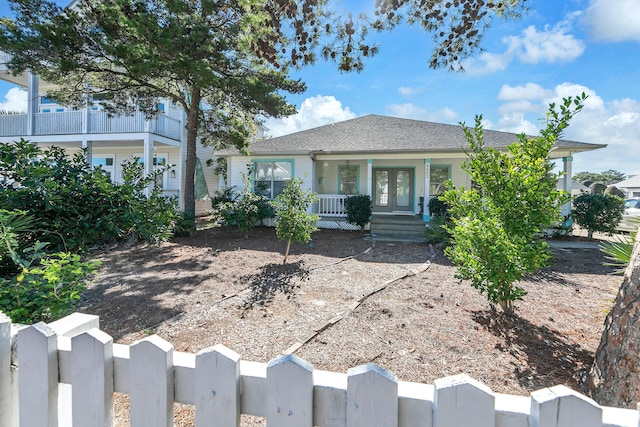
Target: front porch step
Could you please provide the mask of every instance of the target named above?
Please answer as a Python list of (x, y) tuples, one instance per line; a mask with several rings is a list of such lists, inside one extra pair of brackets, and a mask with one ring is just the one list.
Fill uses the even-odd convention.
[(384, 241), (396, 241), (421, 242), (425, 242), (424, 231), (424, 223), (421, 216), (395, 215), (374, 215), (371, 220), (370, 225), (371, 235), (373, 240)]

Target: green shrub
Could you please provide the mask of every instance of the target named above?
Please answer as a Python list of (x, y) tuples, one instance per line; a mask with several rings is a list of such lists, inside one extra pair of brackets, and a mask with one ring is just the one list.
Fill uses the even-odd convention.
[(0, 253), (5, 264), (12, 263), (13, 269), (5, 268), (0, 276), (0, 310), (9, 316), (13, 322), (30, 323), (41, 321), (49, 322), (65, 315), (75, 306), (86, 286), (85, 280), (98, 268), (98, 262), (82, 262), (79, 255), (60, 253), (48, 255), (43, 252), (46, 243), (37, 242), (26, 248), (24, 241), (29, 239), (33, 219), (22, 212), (12, 212), (0, 209)]
[(355, 195), (349, 196), (345, 199), (344, 205), (347, 216), (347, 222), (358, 226), (362, 229), (370, 222), (372, 214), (372, 201), (369, 195)]
[(213, 206), (212, 213), (223, 221), (226, 226), (236, 226), (246, 239), (250, 232), (257, 224), (261, 224), (265, 219), (275, 217), (275, 209), (267, 196), (259, 194), (259, 189), (255, 192), (251, 191), (251, 186), (248, 177), (243, 174), (244, 188), (242, 193), (236, 195), (229, 189), (224, 190), (222, 193), (217, 195), (217, 204)]
[(427, 243), (432, 244), (438, 244), (442, 243), (448, 245), (451, 239), (451, 235), (447, 228), (449, 224), (448, 219), (444, 216), (435, 216), (431, 218), (430, 222), (426, 224), (424, 232), (425, 237)]
[(440, 217), (444, 217), (448, 218), (450, 216), (449, 209), (449, 205), (444, 201), (439, 198), (441, 197), (431, 197), (428, 204), (429, 214), (432, 216)]
[[(123, 163), (123, 183), (118, 185), (110, 181), (109, 177), (99, 169), (93, 169), (86, 160), (86, 152), (81, 151), (69, 158), (63, 149), (58, 147), (42, 149), (24, 139), (10, 144), (0, 144), (0, 175), (7, 179), (0, 181), (0, 206), (6, 209), (24, 211), (33, 217), (33, 238), (49, 242), (51, 250), (78, 252), (86, 251), (88, 247), (114, 241), (140, 237), (155, 242), (170, 238), (180, 217), (175, 199), (162, 196), (161, 191), (153, 185), (160, 171), (144, 177), (142, 165), (135, 158)], [(148, 198), (144, 193), (149, 185), (153, 188)]]
[(593, 232), (602, 232), (611, 234), (615, 232), (618, 225), (622, 219), (625, 207), (624, 199), (619, 197), (600, 193), (596, 194), (583, 193), (575, 198), (573, 202), (572, 214), (573, 218), (578, 225), (588, 230), (588, 237), (592, 238)]

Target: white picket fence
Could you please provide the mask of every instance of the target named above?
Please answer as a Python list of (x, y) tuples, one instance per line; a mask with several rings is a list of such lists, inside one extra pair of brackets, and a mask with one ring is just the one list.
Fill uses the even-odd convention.
[(99, 330), (97, 316), (75, 314), (48, 325), (42, 323), (27, 327), (15, 326), (0, 312), (0, 427), (94, 427), (113, 426), (113, 392), (127, 393), (130, 398), (131, 427), (173, 426), (173, 402), (195, 405), (195, 426), (238, 426), (241, 413), (265, 417), (268, 427), (355, 426), (370, 427), (420, 426), (451, 427), (639, 427), (638, 411), (600, 406), (588, 398), (562, 385), (540, 390), (527, 397), (492, 393), (488, 387), (464, 375), (438, 379), (431, 385), (398, 381), (394, 375), (373, 364), (352, 368), (346, 374), (314, 370), (309, 363), (293, 355), (277, 358), (267, 364), (240, 360), (239, 355), (221, 345), (194, 354), (175, 352), (171, 344), (156, 336), (151, 336), (130, 346), (115, 344), (110, 336)]

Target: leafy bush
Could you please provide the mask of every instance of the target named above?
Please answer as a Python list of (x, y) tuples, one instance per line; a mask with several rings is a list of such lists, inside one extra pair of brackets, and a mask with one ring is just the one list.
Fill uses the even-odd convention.
[[(156, 242), (170, 238), (176, 225), (181, 221), (175, 199), (162, 196), (161, 191), (153, 185), (160, 171), (144, 177), (143, 166), (135, 158), (123, 163), (123, 183), (118, 185), (110, 181), (109, 177), (99, 169), (93, 169), (86, 160), (86, 152), (81, 151), (68, 158), (63, 148), (53, 147), (44, 150), (22, 139), (10, 144), (0, 144), (0, 175), (6, 178), (0, 182), (0, 204), (4, 209), (25, 211), (34, 218), (33, 237), (50, 243), (51, 249), (74, 252), (85, 251), (88, 247), (108, 242), (134, 238), (141, 238)], [(153, 187), (148, 198), (145, 193), (148, 187)]]
[(448, 232), (449, 220), (444, 216), (433, 216), (430, 221), (425, 227), (424, 233), (427, 243), (432, 244), (438, 244), (442, 243), (448, 245), (451, 239), (451, 235), (449, 231)]
[(372, 215), (372, 201), (369, 195), (354, 195), (352, 196), (348, 196), (345, 200), (344, 205), (347, 216), (347, 223), (358, 225), (362, 229), (369, 223)]
[(21, 212), (12, 212), (0, 209), (0, 254), (3, 258), (4, 263), (13, 263), (13, 269), (3, 269), (3, 273), (0, 277), (0, 310), (9, 316), (13, 322), (30, 323), (41, 321), (49, 322), (65, 315), (75, 306), (86, 286), (85, 280), (98, 268), (98, 262), (82, 262), (79, 255), (64, 253), (46, 254), (42, 251), (47, 244), (38, 242), (29, 247), (24, 246), (25, 236), (29, 236), (34, 219)]
[(600, 193), (596, 194), (583, 193), (575, 198), (573, 202), (572, 216), (578, 225), (588, 230), (588, 237), (592, 238), (593, 232), (602, 232), (611, 234), (615, 232), (618, 225), (622, 219), (625, 207), (624, 199), (619, 197)]
[(282, 193), (275, 199), (274, 203), (276, 210), (276, 236), (281, 240), (287, 241), (287, 244), (283, 264), (286, 263), (290, 247), (292, 241), (301, 243), (305, 243), (311, 240), (311, 233), (317, 230), (316, 224), (319, 219), (318, 215), (307, 212), (308, 206), (318, 200), (317, 196), (311, 192), (302, 189), (302, 179), (298, 178), (288, 182)]
[(249, 180), (247, 176), (243, 174), (244, 188), (242, 193), (235, 195), (231, 189), (227, 189), (217, 195), (217, 204), (213, 206), (212, 213), (224, 221), (224, 225), (237, 227), (246, 239), (250, 232), (257, 224), (261, 223), (266, 219), (275, 217), (275, 210), (270, 200), (267, 196), (259, 194), (259, 191), (252, 192)]
[(450, 211), (449, 213), (450, 208), (448, 204), (443, 200), (440, 199), (440, 197), (432, 197), (429, 201), (428, 206), (429, 212), (431, 216), (444, 217), (448, 218), (450, 215)]

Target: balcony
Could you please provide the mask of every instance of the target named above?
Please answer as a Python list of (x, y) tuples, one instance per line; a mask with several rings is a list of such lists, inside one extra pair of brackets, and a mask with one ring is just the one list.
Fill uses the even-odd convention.
[[(113, 134), (150, 133), (179, 141), (182, 129), (181, 121), (165, 115), (161, 115), (150, 120), (146, 120), (144, 114), (139, 112), (131, 115), (111, 115), (102, 111), (89, 111), (86, 134)], [(29, 136), (27, 114), (16, 114), (0, 115), (0, 137), (19, 137), (55, 135), (74, 135), (83, 134), (83, 128), (86, 114), (82, 111), (72, 111), (68, 112), (62, 112), (40, 113), (34, 114), (34, 121), (33, 132)]]

